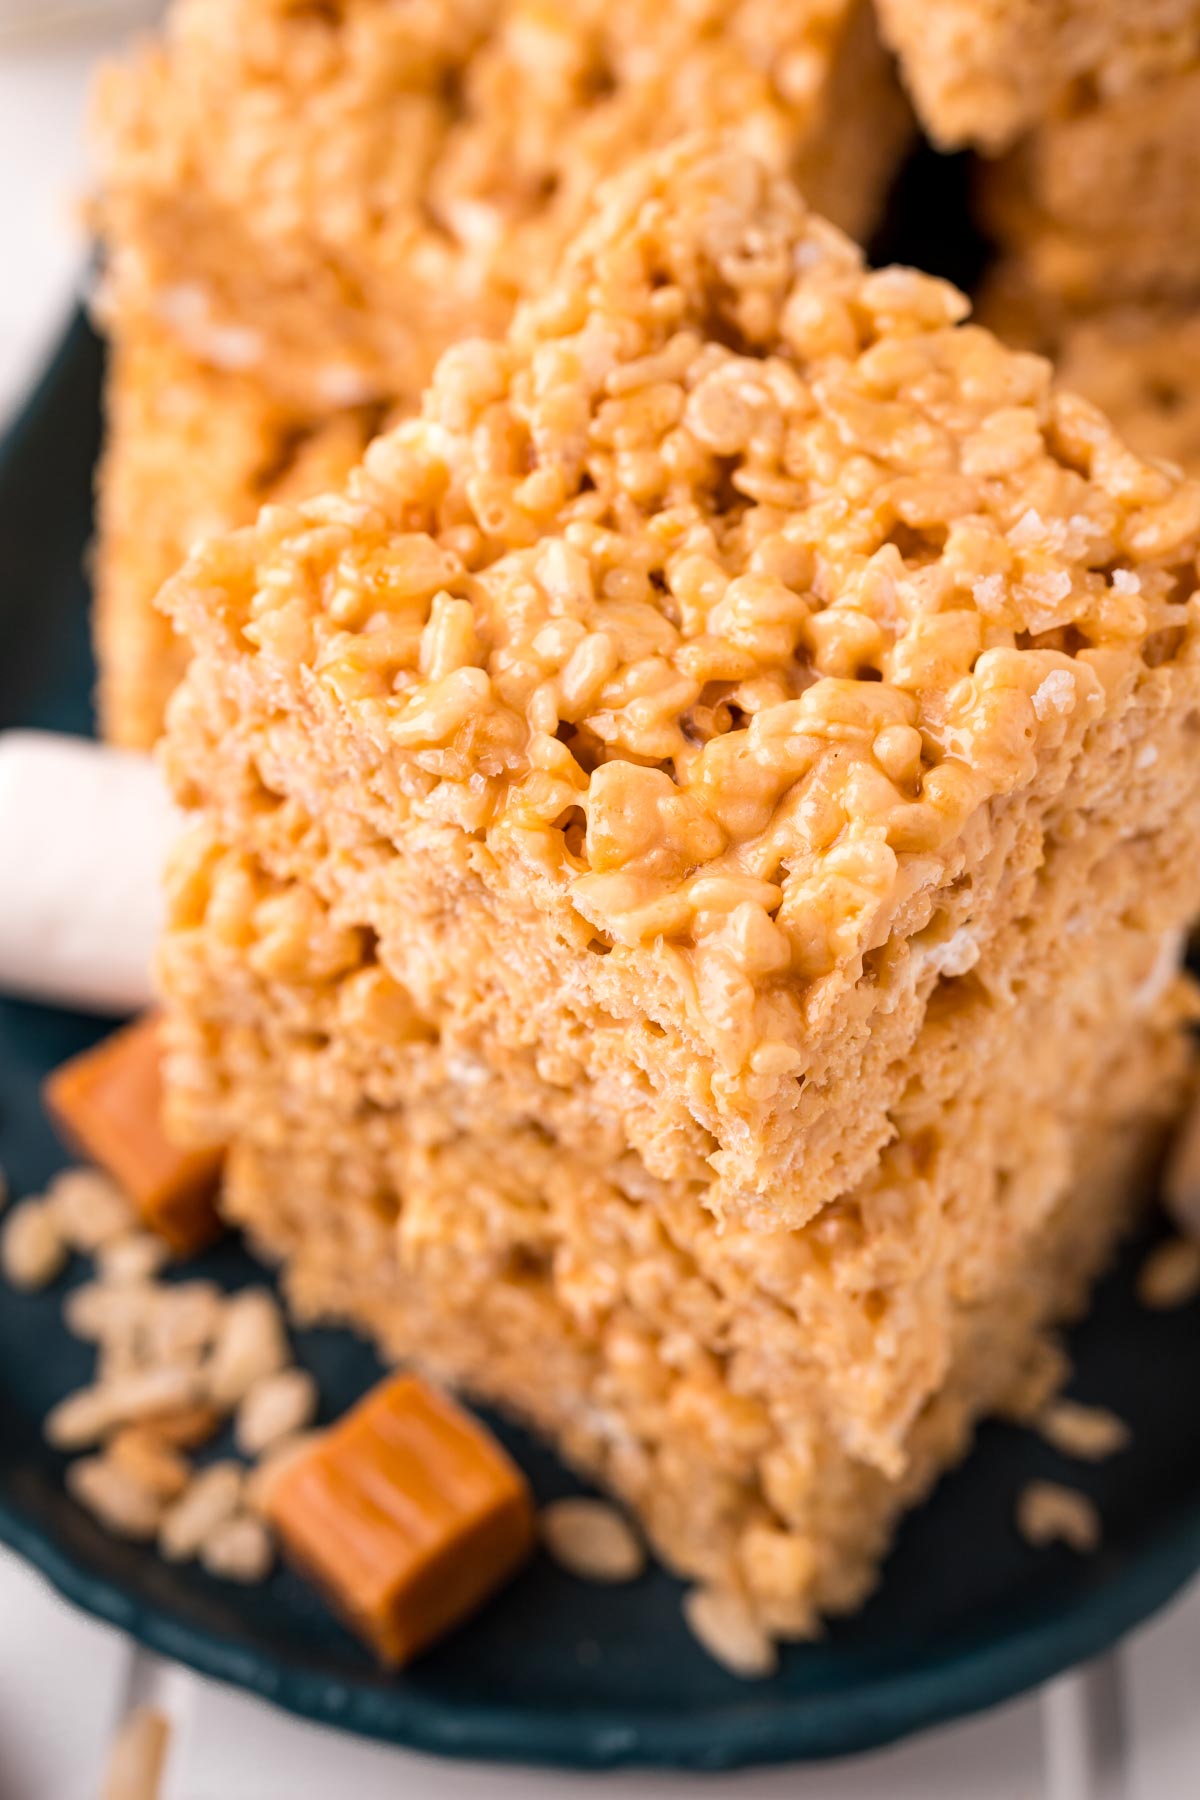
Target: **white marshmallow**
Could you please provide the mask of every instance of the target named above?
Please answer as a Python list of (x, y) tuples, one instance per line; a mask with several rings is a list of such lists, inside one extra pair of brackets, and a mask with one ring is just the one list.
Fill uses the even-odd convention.
[(88, 1011), (121, 1014), (142, 1009), (153, 999), (151, 962), (162, 919), (161, 875), (166, 853), (181, 824), (155, 762), (147, 755), (106, 747), (84, 739), (30, 731), (0, 733), (0, 990)]

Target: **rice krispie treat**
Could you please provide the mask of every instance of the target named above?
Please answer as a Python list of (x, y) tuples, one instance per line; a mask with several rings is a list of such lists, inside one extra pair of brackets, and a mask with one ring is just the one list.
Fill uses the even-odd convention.
[[(985, 966), (998, 989), (1065, 856), (1075, 891), (1134, 909), (1151, 903), (1121, 845), (1193, 830), (1200, 784), (1190, 723), (1200, 690), (1194, 593), (1200, 489), (1128, 452), (1093, 408), (1052, 386), (1048, 365), (963, 322), (966, 302), (945, 284), (904, 270), (866, 271), (855, 249), (744, 151), (692, 142), (612, 186), (550, 291), (521, 311), (506, 342), (455, 349), (442, 361), (419, 418), (377, 440), (341, 495), (263, 514), (257, 528), (207, 547), (167, 589), (167, 604), (235, 718), (224, 738), (249, 738), (265, 816), (301, 837), (318, 816), (338, 848), (327, 873), (336, 914), (371, 930), (425, 1017), (493, 1062), (529, 1046), (547, 1083), (582, 1090), (662, 1179), (707, 1168), (706, 1203), (717, 1213), (797, 1226), (868, 1173), (888, 1140), (925, 1014), (939, 982)], [(220, 757), (183, 758), (181, 793), (219, 807)], [(1177, 892), (1163, 929), (1191, 913)]]
[[(1126, 923), (1104, 933), (1063, 984), (1048, 965), (1017, 1013), (971, 982), (952, 984), (922, 1034), (929, 1090), (916, 1082), (896, 1116), (900, 1136), (868, 1180), (794, 1233), (718, 1227), (696, 1182), (657, 1183), (614, 1130), (591, 1132), (574, 1096), (540, 1083), (533, 1065), (498, 1072), (447, 1045), (377, 959), (369, 934), (336, 923), (309, 883), (284, 883), (201, 828), (176, 860), (164, 971), (177, 1004), (173, 1055), (178, 1115), (195, 1133), (233, 1141), (225, 1203), (267, 1252), (284, 1260), (289, 1297), (302, 1318), (346, 1320), (374, 1334), (387, 1354), (418, 1359), (440, 1376), (517, 1411), (640, 1511), (660, 1552), (684, 1574), (746, 1592), (766, 1625), (787, 1635), (812, 1629), (817, 1612), (861, 1599), (897, 1512), (963, 1450), (974, 1418), (996, 1406), (1035, 1407), (1063, 1366), (1042, 1328), (1073, 1307), (1138, 1198), (1124, 1183), (1176, 1102), (1187, 1058), (1177, 1023), (1188, 1007), (1158, 940)], [(950, 1103), (934, 1097), (941, 1067), (959, 1070)]]
[(1200, 55), (1200, 5), (1194, 0), (1061, 0), (877, 0), (883, 31), (900, 56), (903, 72), (926, 130), (943, 149), (972, 144), (992, 153), (1010, 146), (1022, 132), (1083, 93), (1110, 98), (1194, 64)]
[[(424, 0), (399, 7), (374, 0), (315, 7), (284, 0), (174, 0), (163, 36), (105, 77), (98, 94), (101, 192), (96, 213), (108, 256), (99, 312), (118, 347), (112, 440), (102, 479), (99, 572), (104, 726), (123, 742), (151, 742), (176, 670), (148, 617), (153, 592), (203, 528), (251, 519), (268, 486), (261, 477), (307, 432), (362, 405), (413, 407), (440, 351), (467, 333), (503, 330), (517, 297), (542, 285), (601, 179), (638, 151), (699, 126), (733, 128), (796, 176), (821, 207), (854, 233), (869, 229), (908, 131), (908, 115), (864, 0), (704, 1), (578, 0), (568, 8), (531, 0)], [(193, 414), (178, 443), (152, 392), (140, 399), (140, 367), (172, 343)], [(178, 498), (194, 481), (176, 462), (206, 436), (216, 438), (218, 492), (200, 472), (201, 499)], [(208, 408), (231, 409), (229, 423), (203, 423)], [(132, 522), (156, 518), (147, 549)]]
[(301, 498), (339, 484), (357, 462), (383, 416), (376, 406), (348, 407), (314, 416), (275, 399), (245, 374), (205, 366), (162, 330), (147, 329), (121, 337), (114, 346), (107, 385), (106, 445), (97, 483), (98, 530), (93, 562), (95, 605), (93, 624), (100, 676), (97, 708), (109, 739), (135, 747), (151, 744), (161, 731), (163, 709), (185, 666), (185, 648), (151, 600), (193, 546), (204, 538), (252, 522), (259, 505), (270, 499)]
[(1200, 287), (1200, 44), (1185, 68), (1106, 99), (1087, 98), (1065, 106), (1039, 123), (1017, 149), (982, 176), (982, 195), (988, 224), (1033, 287), (1074, 307), (1097, 308), (1124, 301), (1193, 297)]

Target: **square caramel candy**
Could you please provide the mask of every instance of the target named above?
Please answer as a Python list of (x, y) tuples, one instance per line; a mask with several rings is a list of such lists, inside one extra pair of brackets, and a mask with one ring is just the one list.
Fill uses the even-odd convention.
[(124, 1190), (147, 1226), (163, 1237), (177, 1254), (190, 1255), (211, 1241), (221, 1229), (214, 1202), (222, 1156), (218, 1149), (182, 1149), (171, 1142), (163, 1129), (159, 1031), (157, 1018), (149, 1015), (120, 1030), (56, 1069), (44, 1084), (44, 1102), (62, 1137), (108, 1172)]
[(388, 1665), (403, 1665), (476, 1609), (524, 1561), (534, 1543), (534, 1512), (525, 1478), (488, 1433), (449, 1398), (413, 1375), (398, 1375), (382, 1383), (309, 1450), (287, 1465), (272, 1486), (267, 1509), (286, 1550), (322, 1587), (333, 1604)]

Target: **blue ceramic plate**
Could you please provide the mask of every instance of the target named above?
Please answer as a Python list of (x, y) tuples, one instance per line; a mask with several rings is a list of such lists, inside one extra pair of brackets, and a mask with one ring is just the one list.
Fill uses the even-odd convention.
[[(402, 1676), (382, 1675), (303, 1583), (283, 1572), (262, 1589), (238, 1590), (104, 1536), (63, 1494), (61, 1461), (39, 1442), (39, 1420), (52, 1402), (88, 1375), (88, 1355), (60, 1326), (61, 1290), (42, 1297), (0, 1293), (0, 1533), (72, 1600), (164, 1653), (310, 1717), (370, 1735), (455, 1755), (584, 1766), (640, 1763), (709, 1768), (857, 1752), (1003, 1699), (1104, 1648), (1166, 1600), (1200, 1562), (1200, 1333), (1196, 1310), (1163, 1316), (1139, 1311), (1128, 1293), (1134, 1248), (1074, 1340), (1077, 1395), (1112, 1406), (1133, 1425), (1134, 1449), (1094, 1470), (1069, 1465), (1030, 1436), (997, 1425), (984, 1429), (975, 1454), (905, 1526), (876, 1599), (817, 1646), (790, 1648), (774, 1681), (740, 1686), (694, 1648), (680, 1620), (678, 1584), (656, 1571), (625, 1590), (586, 1588), (540, 1560), (465, 1630)], [(0, 722), (88, 731), (90, 683), (82, 560), (88, 535), (101, 351), (80, 321), (0, 454)], [(0, 1156), (18, 1192), (37, 1188), (63, 1159), (39, 1108), (38, 1085), (47, 1069), (97, 1036), (96, 1022), (27, 1005), (0, 1002)], [(1032, 1474), (1065, 1477), (1092, 1492), (1105, 1517), (1106, 1547), (1094, 1558), (1028, 1551), (1012, 1528), (1014, 1496)], [(305, 1333), (298, 1347), (335, 1415), (376, 1376), (372, 1354), (345, 1334)], [(543, 1499), (570, 1490), (571, 1480), (542, 1448), (501, 1427)], [(204, 1269), (232, 1287), (256, 1273), (233, 1242), (205, 1259)]]

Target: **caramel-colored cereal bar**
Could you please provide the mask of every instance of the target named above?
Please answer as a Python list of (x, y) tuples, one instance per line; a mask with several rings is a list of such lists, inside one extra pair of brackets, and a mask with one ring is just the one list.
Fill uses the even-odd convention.
[[(108, 255), (99, 311), (118, 349), (110, 393), (110, 445), (102, 476), (98, 571), (103, 725), (120, 742), (152, 742), (179, 662), (151, 611), (154, 590), (203, 532), (249, 520), (307, 435), (364, 406), (413, 408), (440, 351), (466, 334), (502, 330), (519, 295), (540, 288), (602, 178), (640, 150), (700, 126), (734, 129), (796, 173), (817, 203), (855, 233), (869, 230), (909, 130), (908, 114), (864, 0), (735, 0), (734, 4), (583, 0), (564, 8), (535, 0), (429, 0), (416, 7), (357, 0), (333, 7), (298, 7), (282, 0), (174, 0), (163, 33), (101, 82), (97, 110), (101, 191), (96, 212)], [(177, 361), (162, 382), (163, 338)]]
[[(1019, 1394), (1031, 1368), (1055, 1372), (1040, 1326), (1068, 1311), (1139, 1197), (1116, 1180), (1145, 1156), (1180, 1095), (1188, 1053), (1176, 1027), (1191, 1004), (1173, 982), (1180, 944), (1113, 918), (1106, 927), (1066, 877), (1051, 893), (1037, 954), (1004, 964), (1023, 996), (1017, 1009), (973, 974), (947, 983), (920, 1038), (893, 1143), (869, 1177), (799, 1230), (782, 1234), (718, 1224), (705, 1207), (702, 1181), (657, 1182), (613, 1127), (599, 1134), (580, 1095), (541, 1083), (530, 1054), (495, 1068), (445, 1043), (377, 962), (368, 935), (337, 930), (309, 883), (286, 884), (202, 833), (181, 858), (165, 964), (172, 990), (189, 1001), (172, 1019), (173, 1101), (191, 1131), (235, 1140), (224, 1204), (285, 1272), (290, 1301), (302, 1317), (347, 1320), (374, 1334), (383, 1348), (518, 1411), (638, 1509), (659, 1551), (688, 1576), (744, 1587), (773, 1631), (811, 1630), (817, 1612), (862, 1596), (899, 1506), (961, 1449), (978, 1414)], [(1063, 975), (1059, 951), (1087, 922), (1092, 954)], [(983, 1367), (961, 1361), (985, 1308), (990, 1353)], [(958, 1421), (950, 1438), (927, 1438), (926, 1409)], [(1070, 1289), (1043, 1249), (1061, 1236), (1061, 1259), (1075, 1259)], [(286, 984), (277, 975), (282, 918), (293, 931)], [(1172, 873), (1142, 861), (1148, 888)], [(1091, 1212), (1098, 1169), (1110, 1200)]]
[(1107, 99), (1081, 101), (1043, 120), (1015, 150), (982, 176), (984, 215), (991, 230), (1032, 286), (1074, 307), (1095, 308), (1128, 301), (1191, 300), (1200, 288), (1200, 41), (1188, 67)]
[(129, 1197), (147, 1225), (162, 1236), (179, 1254), (192, 1254), (217, 1235), (219, 1224), (213, 1201), (220, 1169), (219, 1149), (180, 1149), (167, 1138), (162, 1125), (161, 1043), (157, 1018), (147, 1017), (115, 1033), (55, 1070), (46, 1081), (44, 1095), (47, 1108), (66, 1139), (110, 1174)]
[(352, 1320), (389, 1350), (521, 1414), (634, 1507), (674, 1567), (742, 1595), (772, 1634), (801, 1635), (867, 1591), (897, 1516), (966, 1446), (979, 1416), (1039, 1405), (1063, 1369), (1047, 1331), (1075, 1309), (1139, 1202), (1139, 1182), (1186, 1083), (1192, 995), (1177, 973), (1200, 839), (1198, 487), (1135, 454), (1035, 356), (1004, 349), (945, 284), (907, 270), (876, 271), (763, 163), (730, 144), (692, 139), (610, 185), (546, 291), (520, 309), (505, 340), (449, 351), (417, 416), (377, 440), (339, 493), (285, 508), (197, 554), (165, 595), (195, 654), (171, 706), (166, 766), (194, 821), (174, 860), (164, 956), (172, 1118), (193, 1142), (230, 1140), (224, 1206), (278, 1258), (302, 1314)]
[[(859, 253), (749, 156), (691, 144), (614, 185), (549, 293), (522, 311), (506, 344), (465, 346), (444, 358), (418, 419), (377, 440), (341, 495), (264, 514), (258, 527), (203, 550), (165, 596), (209, 683), (230, 707), (227, 741), (251, 745), (261, 833), (304, 834), (306, 814), (327, 817), (339, 846), (328, 872), (335, 918), (369, 929), (426, 1018), (494, 1059), (527, 1044), (552, 1085), (586, 1084), (598, 1120), (615, 1117), (654, 1174), (705, 1172), (714, 1212), (796, 1225), (865, 1175), (890, 1137), (910, 1051), (940, 981), (985, 961), (1000, 933), (1036, 916), (1039, 872), (1071, 845), (1081, 892), (1109, 881), (1132, 910), (1147, 899), (1117, 848), (1131, 836), (1194, 829), (1200, 780), (1189, 725), (1197, 695), (1195, 568), (1200, 489), (1130, 454), (1092, 407), (1053, 386), (1048, 366), (964, 322), (965, 301), (945, 284), (906, 270), (865, 271)], [(221, 811), (220, 760), (182, 755), (176, 773), (181, 798)]]
[(415, 1376), (399, 1375), (384, 1382), (280, 1472), (269, 1489), (268, 1513), (288, 1553), (320, 1583), (334, 1605), (389, 1665), (403, 1665), (471, 1613), (511, 1576), (532, 1550), (535, 1536), (531, 1496), (523, 1477), (488, 1432), (448, 1398)]
[(1008, 146), (1026, 129), (1077, 101), (1080, 94), (1112, 98), (1200, 61), (1200, 5), (1191, 0), (1054, 0), (878, 0), (882, 30), (900, 57), (904, 75), (925, 128), (944, 149), (973, 144), (993, 153)]

